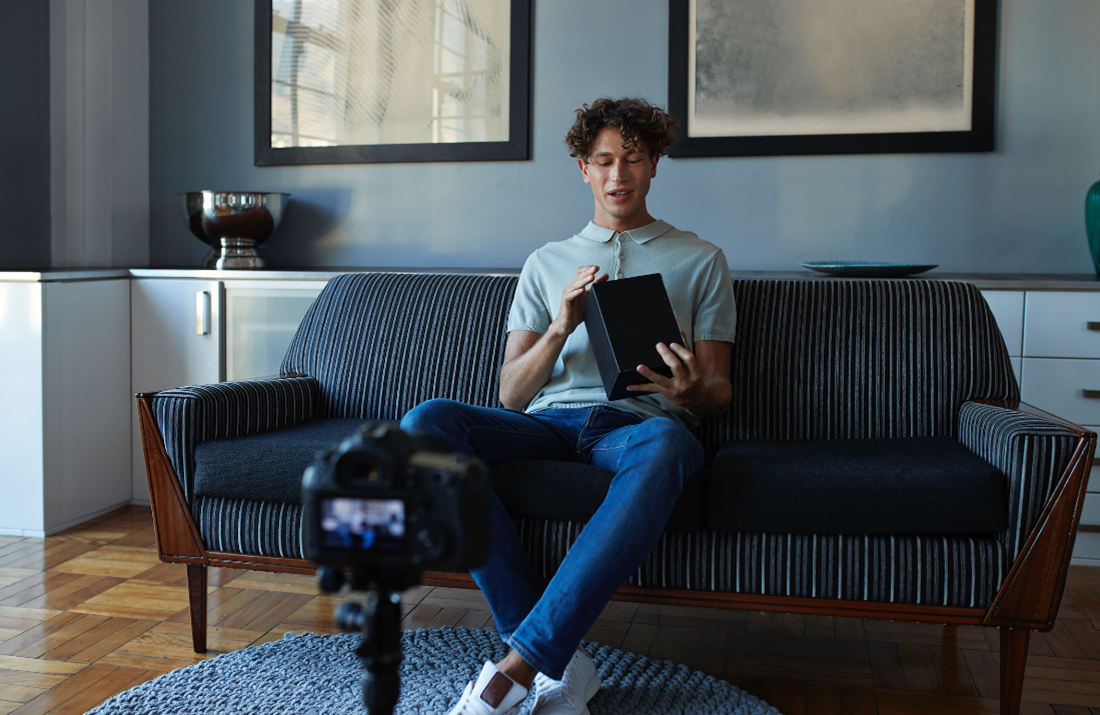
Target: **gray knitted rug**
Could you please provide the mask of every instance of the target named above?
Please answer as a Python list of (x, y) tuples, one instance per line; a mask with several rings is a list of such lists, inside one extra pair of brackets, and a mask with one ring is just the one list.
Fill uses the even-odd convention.
[[(259, 713), (308, 713), (312, 715), (341, 715), (367, 712), (361, 701), (359, 661), (354, 654), (360, 636), (353, 634), (332, 636), (311, 634), (295, 635), (287, 633), (283, 640), (228, 653), (166, 674), (120, 694), (90, 711), (88, 715), (231, 715)], [(589, 705), (592, 715), (780, 715), (774, 707), (726, 682), (666, 661), (659, 661), (594, 643), (584, 645), (597, 666), (603, 687)], [(475, 678), (486, 660), (498, 661), (509, 652), (494, 629), (440, 628), (403, 632), (402, 691), (396, 712), (405, 715), (445, 714), (456, 703), (467, 682)], [(527, 715), (534, 700), (530, 694), (519, 712)]]

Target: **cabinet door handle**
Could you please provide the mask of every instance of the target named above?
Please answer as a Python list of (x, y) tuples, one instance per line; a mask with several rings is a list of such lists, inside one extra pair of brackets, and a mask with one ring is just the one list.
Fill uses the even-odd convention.
[(1100, 331), (1100, 322), (1094, 321), (1088, 321), (1087, 324), (1087, 329), (1091, 331)]
[(1084, 389), (1082, 392), (1084, 398), (1093, 399), (1100, 399), (1100, 390), (1095, 390)]
[(211, 310), (211, 294), (207, 291), (199, 291), (196, 295), (196, 331), (197, 335), (206, 335), (210, 334)]

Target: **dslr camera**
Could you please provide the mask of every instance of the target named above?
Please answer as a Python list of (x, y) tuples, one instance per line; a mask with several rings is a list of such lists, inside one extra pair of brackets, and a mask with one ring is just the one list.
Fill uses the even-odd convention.
[(335, 617), (341, 630), (363, 633), (357, 653), (363, 663), (363, 700), (371, 714), (392, 713), (399, 692), (400, 636), (400, 591), (418, 583), (423, 569), (465, 571), (483, 564), (490, 550), (490, 483), (488, 469), (480, 460), (454, 452), (444, 441), (425, 436), (411, 436), (392, 424), (367, 423), (335, 449), (321, 452), (302, 477), (305, 556), (319, 565), (318, 575), (322, 590), (335, 593), (347, 582), (353, 590), (368, 592), (363, 604), (344, 603)]
[(412, 436), (390, 424), (366, 424), (336, 449), (320, 453), (303, 477), (303, 496), (307, 558), (320, 565), (340, 568), (361, 567), (384, 579), (388, 572), (420, 573), (423, 569), (465, 571), (482, 564), (489, 554), (489, 474), (481, 460), (453, 452), (444, 442), (424, 436)]

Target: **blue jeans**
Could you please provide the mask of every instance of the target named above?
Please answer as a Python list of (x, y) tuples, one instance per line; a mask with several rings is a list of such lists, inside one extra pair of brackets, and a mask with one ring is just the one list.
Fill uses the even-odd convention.
[(687, 478), (704, 467), (703, 447), (692, 434), (668, 418), (644, 418), (622, 411), (603, 407), (546, 410), (531, 414), (509, 410), (477, 407), (438, 398), (424, 403), (407, 413), (400, 425), (410, 433), (440, 435), (461, 452), (476, 455), (488, 464), (519, 459), (543, 459), (588, 463), (615, 473), (608, 495), (571, 548), (544, 592), (509, 515), (494, 493), (491, 505), (492, 550), (487, 562), (470, 573), (486, 596), (502, 638), (533, 667), (553, 679), (560, 679), (576, 648), (612, 596), (653, 550)]

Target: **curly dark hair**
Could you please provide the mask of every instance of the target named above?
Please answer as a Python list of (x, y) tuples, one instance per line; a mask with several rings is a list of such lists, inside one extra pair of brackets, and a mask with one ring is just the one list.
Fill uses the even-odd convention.
[(592, 152), (592, 146), (601, 130), (608, 127), (619, 129), (622, 136), (624, 147), (642, 148), (654, 157), (666, 155), (675, 140), (674, 129), (679, 122), (662, 109), (641, 98), (625, 98), (619, 99), (599, 98), (590, 105), (586, 104), (576, 111), (576, 120), (564, 139), (571, 156), (586, 161)]

